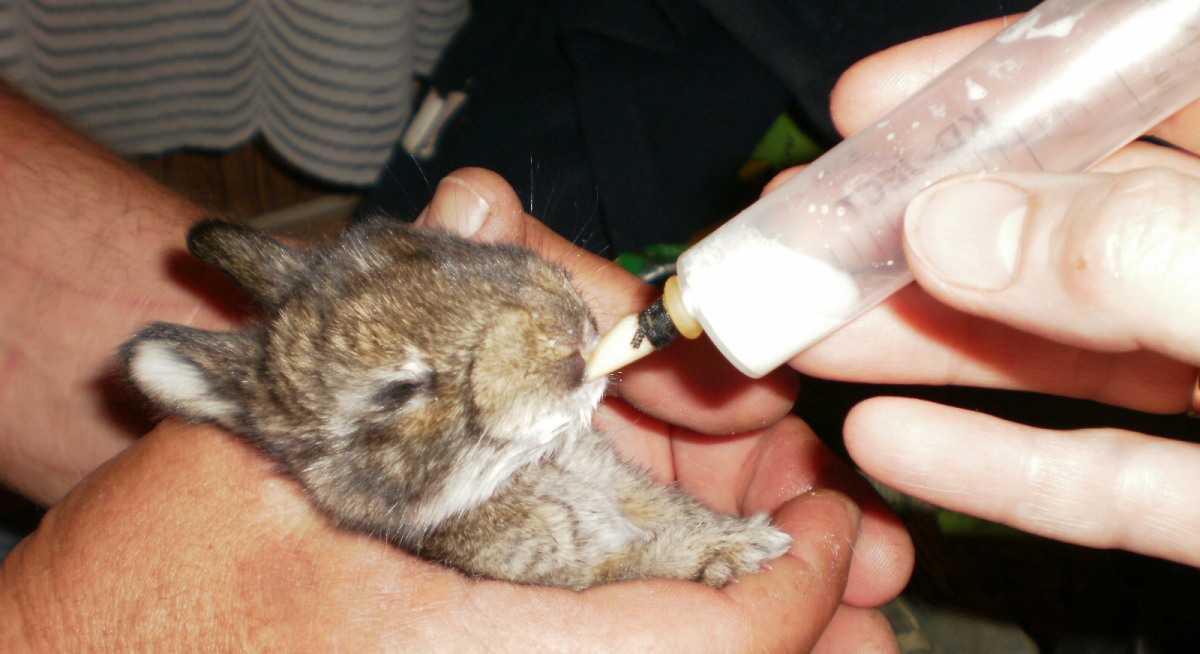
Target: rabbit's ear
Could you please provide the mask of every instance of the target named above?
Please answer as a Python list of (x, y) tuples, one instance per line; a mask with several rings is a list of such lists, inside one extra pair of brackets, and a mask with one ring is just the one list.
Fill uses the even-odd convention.
[(144, 394), (167, 411), (193, 421), (211, 421), (232, 429), (238, 429), (255, 377), (252, 369), (253, 361), (257, 360), (255, 342), (245, 334), (213, 332), (172, 324), (156, 323), (144, 329), (121, 348), (129, 377)]
[(304, 255), (249, 227), (216, 220), (207, 220), (192, 226), (187, 238), (188, 249), (196, 257), (223, 270), (265, 307), (272, 308), (279, 306), (307, 268)]

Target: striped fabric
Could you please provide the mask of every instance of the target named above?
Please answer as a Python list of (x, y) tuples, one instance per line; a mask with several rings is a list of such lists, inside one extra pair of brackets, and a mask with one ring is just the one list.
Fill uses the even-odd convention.
[(0, 75), (101, 142), (124, 154), (149, 154), (186, 146), (219, 149), (233, 148), (258, 132), (287, 160), (310, 174), (336, 183), (363, 185), (373, 182), (403, 130), (412, 108), (413, 74), (430, 72), (444, 47), (468, 16), (468, 0), (0, 0)]

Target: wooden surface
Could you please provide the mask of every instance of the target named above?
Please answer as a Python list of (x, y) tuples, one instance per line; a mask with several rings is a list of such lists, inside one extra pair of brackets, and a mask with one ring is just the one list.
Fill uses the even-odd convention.
[(139, 168), (168, 187), (215, 213), (230, 218), (245, 219), (290, 207), (331, 194), (341, 194), (353, 191), (324, 184), (297, 171), (281, 161), (260, 138), (226, 154), (198, 151), (180, 151), (157, 157), (141, 157), (135, 160)]

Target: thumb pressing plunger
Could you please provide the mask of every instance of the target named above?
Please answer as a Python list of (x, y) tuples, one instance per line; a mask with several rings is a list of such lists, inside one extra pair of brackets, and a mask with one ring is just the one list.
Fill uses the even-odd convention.
[(685, 308), (681, 298), (678, 278), (673, 276), (666, 283), (663, 296), (640, 313), (624, 317), (608, 332), (600, 340), (590, 356), (585, 372), (585, 379), (592, 380), (608, 374), (667, 346), (679, 335), (692, 339), (697, 338), (702, 332), (701, 326)]

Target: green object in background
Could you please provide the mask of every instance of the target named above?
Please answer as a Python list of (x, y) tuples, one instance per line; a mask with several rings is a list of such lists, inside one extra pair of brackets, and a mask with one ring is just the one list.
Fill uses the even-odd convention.
[(776, 170), (812, 161), (823, 153), (824, 149), (805, 133), (797, 125), (786, 113), (778, 117), (768, 129), (750, 156), (750, 160), (765, 163)]
[[(648, 246), (640, 252), (625, 252), (615, 258), (616, 262), (631, 273), (652, 282), (658, 281), (663, 272), (655, 269), (668, 264), (673, 264), (680, 255), (685, 251), (687, 246), (683, 244), (655, 244)], [(642, 277), (648, 273), (649, 277)]]
[[(823, 148), (804, 132), (799, 127), (787, 114), (782, 114), (769, 127), (738, 174), (742, 181), (760, 184), (768, 173), (813, 160), (823, 152)], [(615, 261), (629, 272), (640, 276), (658, 266), (672, 263), (687, 249), (685, 244), (666, 243), (650, 245), (640, 252), (627, 252), (616, 256)]]
[(980, 519), (967, 515), (950, 511), (941, 510), (936, 513), (936, 521), (940, 531), (947, 536), (964, 536), (1019, 538), (1027, 537), (1024, 533), (1004, 525)]
[(636, 253), (623, 253), (616, 257), (615, 261), (621, 266), (629, 272), (635, 275), (639, 275), (647, 268), (648, 260), (646, 256)]
[(656, 263), (668, 263), (673, 262), (686, 250), (686, 246), (682, 244), (655, 244), (647, 247), (644, 251), (645, 255)]

